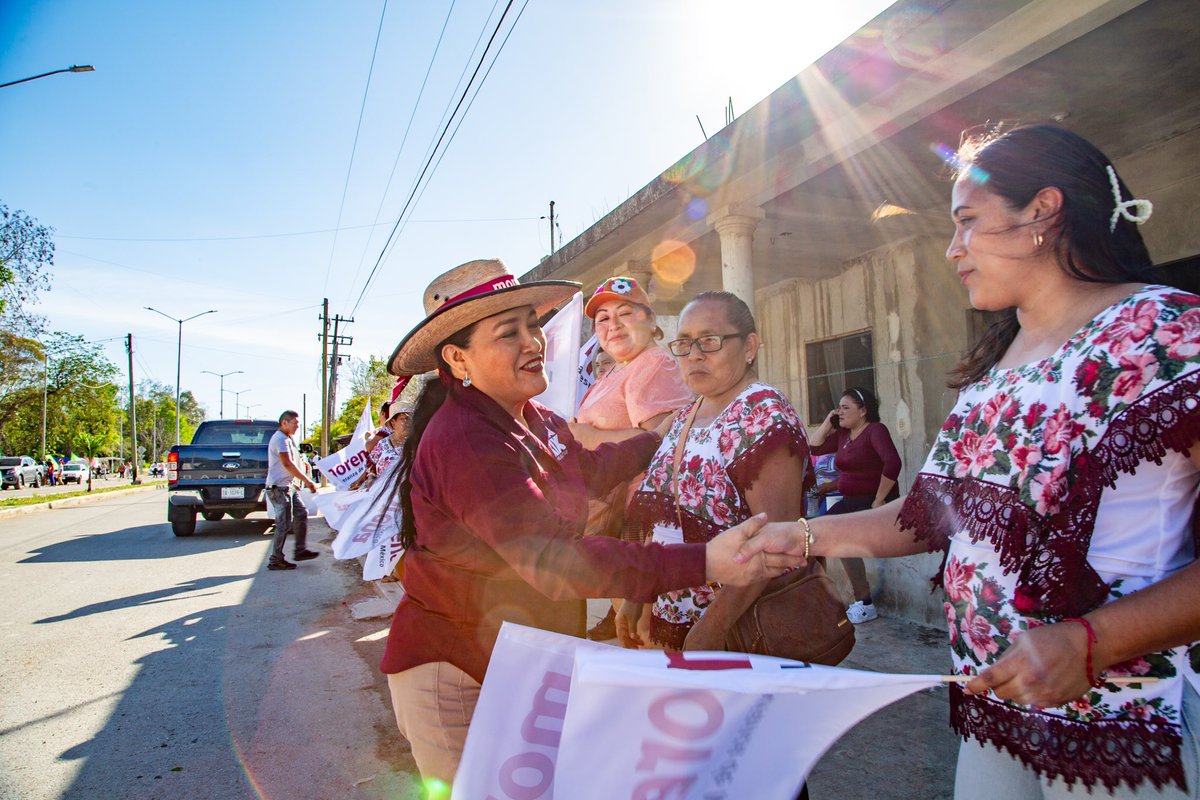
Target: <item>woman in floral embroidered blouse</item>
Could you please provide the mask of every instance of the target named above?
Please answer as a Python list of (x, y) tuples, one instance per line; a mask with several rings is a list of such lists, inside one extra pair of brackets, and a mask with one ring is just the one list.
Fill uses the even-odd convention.
[(777, 567), (799, 563), (805, 554), (899, 556), (930, 548), (947, 553), (941, 578), (954, 665), (971, 682), (951, 688), (951, 723), (965, 739), (958, 758), (956, 798), (1061, 798), (1077, 781), (1096, 794), (1124, 797), (1197, 798), (1197, 757), (1200, 579), (1194, 530), (1200, 457), (1200, 297), (1147, 282), (1153, 265), (1136, 226), (1149, 216), (1150, 204), (1133, 198), (1106, 157), (1078, 135), (1054, 126), (1029, 126), (969, 143), (958, 152), (951, 210), (957, 231), (947, 252), (976, 309), (1015, 309), (968, 354), (957, 375), (958, 401), (904, 504), (803, 523), (770, 524), (745, 546), (738, 558), (764, 551)]
[[(679, 412), (650, 463), (646, 476), (626, 511), (626, 528), (649, 540), (663, 544), (709, 541), (723, 529), (764, 510), (773, 517), (794, 518), (803, 513), (804, 483), (812, 480), (804, 425), (787, 399), (775, 389), (756, 380), (753, 366), (759, 345), (753, 316), (744, 302), (728, 292), (702, 292), (681, 313), (678, 337), (669, 346), (682, 368), (686, 385), (700, 396)], [(738, 588), (709, 584), (661, 594), (651, 608), (649, 639), (669, 649), (724, 649), (725, 631), (759, 595), (764, 584)], [(638, 647), (646, 642), (636, 628), (643, 606), (626, 602), (618, 615), (617, 631), (623, 646)], [(675, 464), (677, 444), (686, 427), (687, 433), (679, 470)]]

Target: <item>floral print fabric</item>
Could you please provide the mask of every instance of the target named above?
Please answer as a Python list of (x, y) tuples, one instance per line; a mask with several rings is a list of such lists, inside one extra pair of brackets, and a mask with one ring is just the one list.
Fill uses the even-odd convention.
[[(1139, 290), (1099, 315), (1046, 360), (1012, 369), (994, 369), (977, 383), (963, 389), (902, 509), (900, 523), (948, 553), (941, 576), (953, 662), (958, 672), (972, 676), (995, 663), (1019, 636), (1032, 628), (1082, 614), (1119, 596), (1145, 588), (1196, 555), (1188, 519), (1164, 519), (1159, 509), (1112, 502), (1102, 518), (1101, 500), (1171, 473), (1188, 476), (1158, 490), (1187, 496), (1148, 495), (1165, 506), (1191, 508), (1198, 479), (1183, 453), (1200, 438), (1200, 297), (1153, 285)], [(1085, 697), (1054, 709), (1036, 709), (952, 689), (952, 724), (961, 732), (1008, 750), (1040, 774), (1113, 787), (1122, 782), (1183, 783), (1179, 725), (1183, 680), (1196, 677), (1188, 647), (1150, 654), (1110, 668)], [(1113, 684), (1114, 676), (1155, 677), (1156, 683)], [(1104, 559), (1092, 552), (1095, 531), (1105, 530)], [(1170, 556), (1160, 565), (1152, 560), (1155, 552)], [(1090, 561), (1106, 565), (1103, 574)]]
[[(746, 497), (768, 455), (783, 446), (808, 465), (809, 454), (804, 425), (788, 400), (773, 387), (755, 382), (738, 395), (708, 427), (692, 426), (683, 452), (679, 481), (679, 506), (677, 515), (673, 487), (675, 475), (674, 453), (691, 406), (678, 412), (670, 429), (650, 463), (645, 478), (627, 510), (626, 520), (642, 541), (649, 538), (661, 543), (704, 542), (751, 516)], [(652, 608), (652, 636), (657, 643), (679, 650), (689, 629), (713, 601), (719, 585), (711, 584), (661, 594)], [(811, 482), (811, 470), (805, 478)]]

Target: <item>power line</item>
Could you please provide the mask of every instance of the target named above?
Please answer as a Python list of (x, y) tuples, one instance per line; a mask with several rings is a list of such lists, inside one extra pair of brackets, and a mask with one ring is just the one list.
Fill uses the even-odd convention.
[[(225, 236), (197, 237), (106, 237), (69, 235), (55, 232), (56, 239), (142, 243), (180, 243), (237, 241), (321, 235), (343, 231), (368, 229), (385, 226), (391, 223), (375, 221), (375, 223), (334, 228), (290, 232)], [(409, 219), (410, 224), (475, 223), (517, 222), (540, 219), (534, 216), (527, 217), (451, 218), (437, 218)]]
[[(430, 174), (430, 180), (426, 181), (417, 197), (415, 202), (419, 203), (444, 157), (448, 151), (458, 131), (470, 110), (481, 89), (495, 64), (508, 40), (530, 1), (526, 0), (500, 45), (488, 68), (458, 121), (446, 145), (442, 150)], [(406, 228), (408, 223), (406, 221), (400, 232)], [(393, 246), (397, 240), (393, 240)]]
[(362, 123), (372, 78), (384, 21), (386, 14), (388, 0), (384, 0), (382, 5), (380, 18), (365, 87), (360, 107), (352, 149), (348, 165), (332, 243), (322, 293), (323, 295), (327, 287), (333, 259), (335, 254), (338, 235), (337, 231), (340, 227), (350, 180)]
[[(404, 151), (413, 122), (426, 88), (429, 77), (444, 38), (445, 32), (454, 9), (456, 0), (452, 0), (437, 41), (408, 121), (389, 176), (378, 205), (372, 229), (378, 224), (386, 198), (395, 175), (401, 156)], [(371, 236), (367, 236), (356, 270), (352, 279), (349, 283), (351, 287), (356, 284), (370, 244)], [(475, 46), (478, 47), (478, 39)]]
[(397, 220), (368, 276), (351, 312), (352, 316), (356, 312), (388, 250), (398, 229), (414, 199), (417, 189), (433, 162), (433, 156), (449, 131), (450, 124), (465, 101), (473, 83), (482, 68), (492, 44), (500, 32), (505, 19), (515, 0), (509, 0), (481, 55), (480, 59), (459, 100), (441, 132), (430, 156), (426, 161), (408, 198), (403, 207)]

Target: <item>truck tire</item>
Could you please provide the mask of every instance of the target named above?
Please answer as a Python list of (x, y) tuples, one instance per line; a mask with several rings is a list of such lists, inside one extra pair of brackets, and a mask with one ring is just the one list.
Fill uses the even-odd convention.
[(17, 489), (24, 489), (26, 485), (26, 482), (23, 474), (18, 476), (18, 480)]
[(37, 489), (41, 488), (42, 484), (42, 480), (40, 475), (35, 475), (34, 484), (34, 488)]
[(194, 514), (190, 519), (186, 519), (181, 521), (171, 521), (172, 531), (176, 537), (187, 537), (194, 534), (196, 525), (196, 520)]
[(207, 521), (213, 522), (221, 520), (224, 516), (224, 512), (218, 511), (206, 511), (202, 513), (203, 518)]

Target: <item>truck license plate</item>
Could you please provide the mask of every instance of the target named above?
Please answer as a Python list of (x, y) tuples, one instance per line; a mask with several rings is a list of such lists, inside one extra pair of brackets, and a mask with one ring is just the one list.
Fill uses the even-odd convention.
[(234, 499), (244, 499), (245, 495), (245, 491), (244, 487), (222, 487), (221, 492), (221, 499), (225, 500)]

